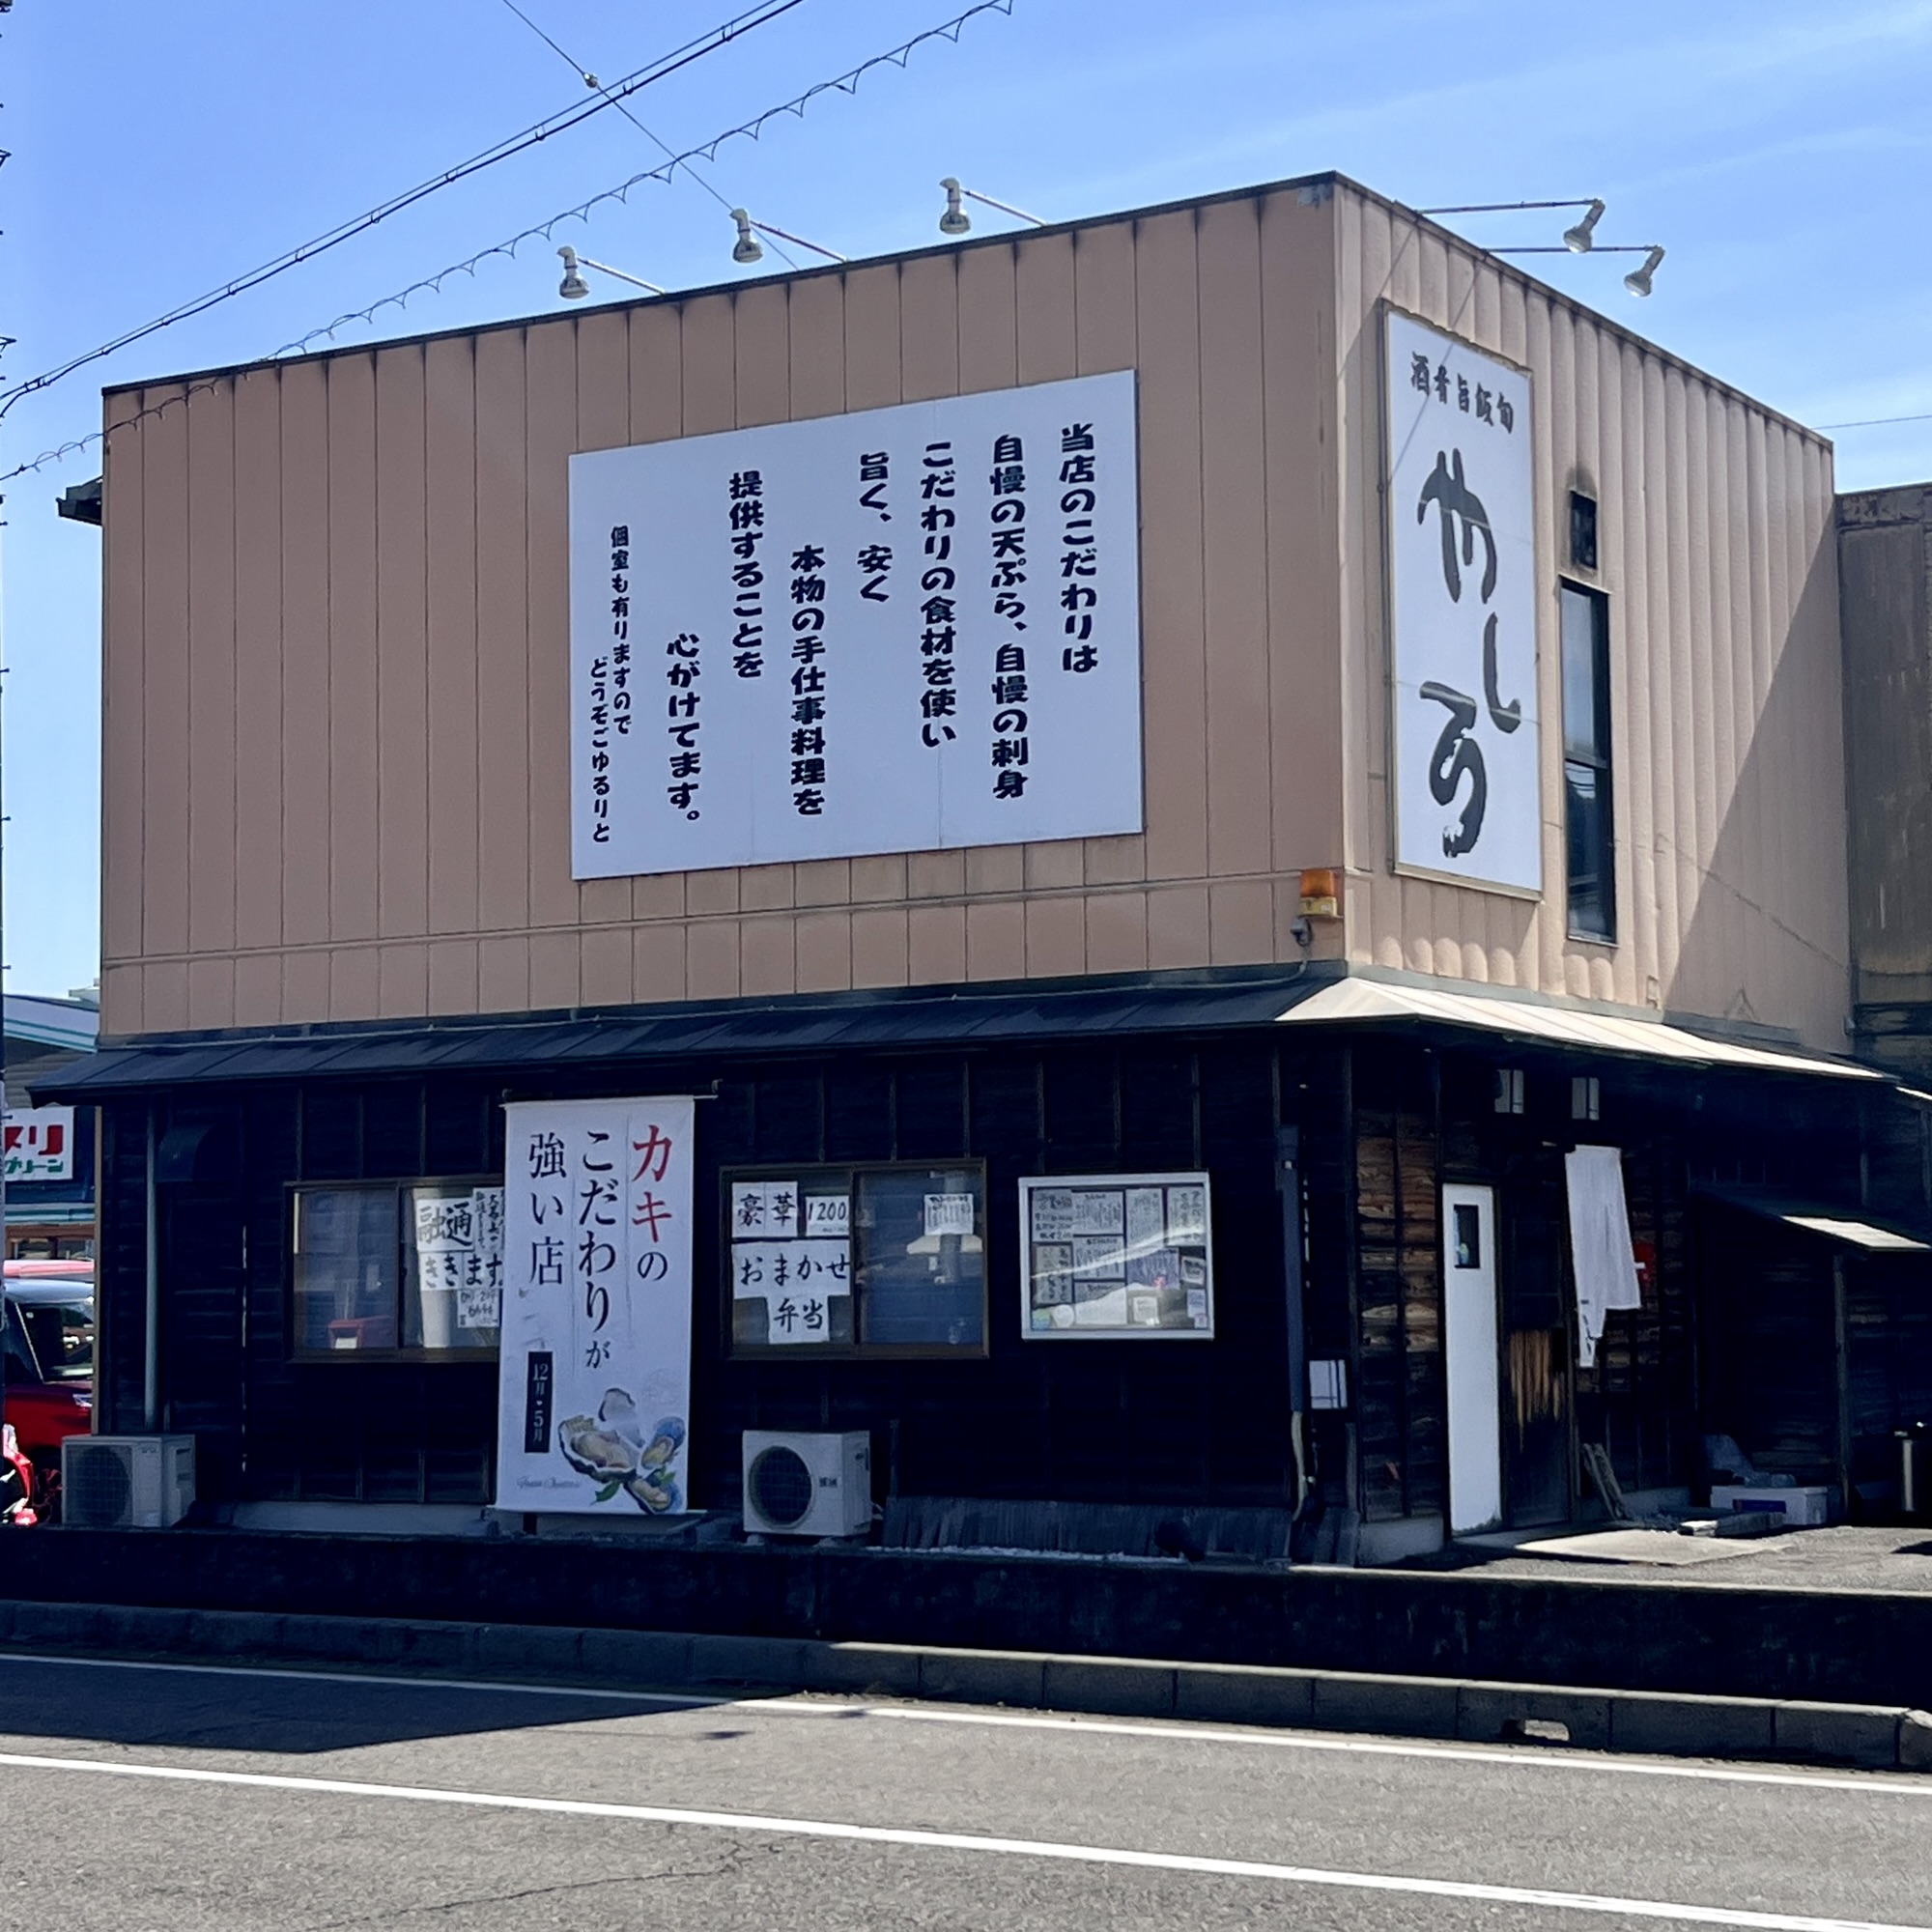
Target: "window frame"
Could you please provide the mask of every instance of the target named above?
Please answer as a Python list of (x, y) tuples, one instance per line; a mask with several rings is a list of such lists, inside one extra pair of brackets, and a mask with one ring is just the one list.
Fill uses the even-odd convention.
[[(909, 1360), (967, 1362), (987, 1360), (991, 1352), (991, 1201), (987, 1161), (982, 1156), (879, 1161), (754, 1162), (726, 1166), (717, 1170), (720, 1244), (718, 1277), (721, 1354), (727, 1363), (748, 1364)], [(974, 1178), (980, 1246), (980, 1338), (975, 1344), (921, 1343), (837, 1343), (740, 1344), (734, 1332), (731, 1204), (733, 1183), (796, 1179), (803, 1189), (811, 1179), (849, 1175), (855, 1203), (861, 1176), (968, 1173)], [(854, 1333), (860, 1325), (855, 1263)], [(851, 1245), (856, 1255), (859, 1229), (852, 1223)]]
[[(1564, 800), (1566, 911), (1566, 933), (1571, 940), (1608, 947), (1618, 944), (1614, 758), (1615, 752), (1610, 685), (1610, 602), (1607, 591), (1562, 578), (1558, 583), (1559, 724)], [(1588, 772), (1597, 789), (1600, 834), (1595, 854), (1602, 929), (1578, 923), (1577, 914), (1577, 874), (1574, 867), (1575, 830), (1572, 820), (1571, 769)], [(1593, 744), (1588, 754), (1574, 752), (1569, 731), (1568, 705), (1569, 655), (1566, 642), (1566, 617), (1572, 597), (1591, 612)]]
[(293, 1366), (361, 1363), (497, 1364), (500, 1351), (500, 1321), (497, 1340), (487, 1347), (434, 1349), (416, 1347), (313, 1349), (302, 1343), (297, 1275), (299, 1196), (305, 1194), (388, 1191), (394, 1200), (396, 1217), (395, 1274), (395, 1317), (398, 1335), (402, 1333), (405, 1287), (408, 1276), (405, 1243), (409, 1228), (404, 1200), (410, 1191), (426, 1187), (454, 1189), (500, 1188), (506, 1183), (500, 1174), (413, 1176), (386, 1179), (321, 1179), (285, 1181), (284, 1295), (285, 1357)]

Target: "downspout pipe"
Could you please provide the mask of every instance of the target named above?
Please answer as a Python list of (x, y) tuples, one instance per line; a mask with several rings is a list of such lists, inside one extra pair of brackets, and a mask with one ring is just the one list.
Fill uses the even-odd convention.
[(148, 1109), (145, 1158), (145, 1256), (142, 1402), (144, 1430), (150, 1434), (159, 1433), (159, 1396), (158, 1392), (159, 1262), (156, 1171), (156, 1113), (152, 1103)]

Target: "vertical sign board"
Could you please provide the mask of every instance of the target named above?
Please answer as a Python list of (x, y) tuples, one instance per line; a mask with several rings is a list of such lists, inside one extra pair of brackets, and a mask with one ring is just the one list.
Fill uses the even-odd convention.
[(513, 1103), (507, 1107), (497, 1508), (526, 1512), (678, 1513), (685, 1510), (691, 1357), (694, 1101), (685, 1097)]
[(1525, 372), (1395, 311), (1386, 310), (1386, 467), (1393, 671), (1392, 792), (1398, 867), (1534, 895), (1542, 889), (1542, 823), (1536, 670), (1536, 594), (1530, 383)]
[(578, 879), (1135, 832), (1143, 828), (1135, 377), (1127, 372), (577, 455), (570, 462), (573, 876)]

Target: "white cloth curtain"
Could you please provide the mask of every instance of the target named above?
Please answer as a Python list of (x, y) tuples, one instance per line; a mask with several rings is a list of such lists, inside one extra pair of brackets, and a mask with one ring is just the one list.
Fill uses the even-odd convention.
[(1565, 1156), (1572, 1258), (1577, 1304), (1578, 1364), (1586, 1369), (1594, 1365), (1597, 1344), (1603, 1334), (1607, 1311), (1642, 1306), (1629, 1221), (1619, 1148), (1580, 1145)]

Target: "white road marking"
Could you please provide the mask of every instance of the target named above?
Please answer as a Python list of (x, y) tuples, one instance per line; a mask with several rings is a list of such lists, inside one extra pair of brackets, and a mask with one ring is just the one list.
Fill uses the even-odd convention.
[(361, 1672), (353, 1668), (324, 1670), (93, 1658), (0, 1651), (0, 1663), (30, 1663), (73, 1668), (112, 1669), (434, 1690), (450, 1690), (816, 1719), (879, 1719), (902, 1721), (1027, 1729), (1297, 1750), (1495, 1765), (1506, 1767), (1932, 1798), (1932, 1776), (1743, 1769), (1712, 1763), (1682, 1763), (1604, 1753), (1565, 1752), (1539, 1746), (1501, 1747), (1392, 1741), (1251, 1728), (1192, 1726), (1178, 1720), (1139, 1722), (1107, 1718), (954, 1709), (838, 1698), (836, 1693), (786, 1693), (762, 1698)]
[(375, 1799), (673, 1825), (714, 1830), (957, 1851), (1086, 1864), (1273, 1881), (1281, 1884), (1464, 1900), (1773, 1932), (1929, 1932), (1927, 1927), (1415, 1877), (1293, 1866), (1274, 1862), (783, 1817), (213, 1770), (202, 1768), (0, 1753), (0, 1767), (38, 1772), (65, 1772), (330, 1796)]

